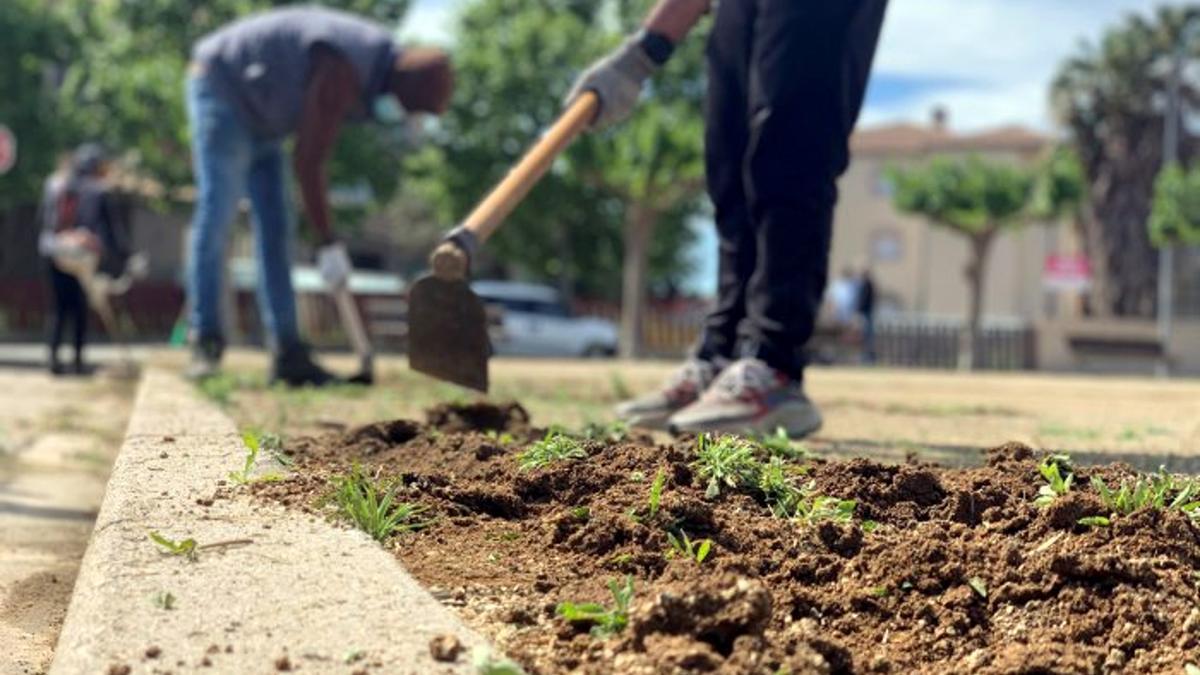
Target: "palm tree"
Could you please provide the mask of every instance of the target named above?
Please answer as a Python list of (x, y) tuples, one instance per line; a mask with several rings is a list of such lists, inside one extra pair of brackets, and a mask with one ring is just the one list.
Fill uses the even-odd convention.
[[(1052, 86), (1051, 96), (1056, 115), (1068, 129), (1088, 183), (1084, 212), (1085, 248), (1098, 273), (1093, 305), (1098, 312), (1132, 316), (1153, 316), (1155, 305), (1158, 260), (1145, 226), (1149, 216), (1155, 178), (1161, 168), (1167, 74), (1162, 67), (1174, 50), (1188, 21), (1200, 16), (1200, 8), (1163, 7), (1152, 16), (1130, 15), (1123, 24), (1109, 31), (1098, 45), (1086, 44), (1061, 66)], [(1182, 94), (1186, 107), (1200, 103), (1200, 91), (1185, 82)], [(1185, 135), (1180, 145), (1182, 159), (1192, 157), (1197, 149), (1196, 139)]]

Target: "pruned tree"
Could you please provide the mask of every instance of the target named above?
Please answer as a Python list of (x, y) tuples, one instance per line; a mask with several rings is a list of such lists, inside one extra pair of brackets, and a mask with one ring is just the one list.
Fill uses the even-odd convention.
[[(1200, 8), (1163, 6), (1151, 16), (1130, 14), (1123, 24), (1109, 31), (1098, 44), (1085, 44), (1061, 66), (1052, 86), (1052, 103), (1058, 117), (1067, 128), (1087, 179), (1087, 249), (1102, 283), (1097, 286), (1094, 307), (1102, 313), (1151, 317), (1155, 310), (1158, 262), (1145, 226), (1150, 213), (1154, 179), (1161, 167), (1168, 70), (1164, 66), (1180, 41), (1186, 23), (1200, 16)], [(1184, 82), (1182, 94), (1186, 107), (1195, 110), (1200, 94), (1194, 85)], [(1182, 159), (1195, 157), (1196, 139), (1184, 133), (1180, 146)]]
[(927, 165), (890, 171), (894, 187), (894, 204), (903, 212), (924, 216), (932, 224), (964, 237), (969, 245), (968, 261), (964, 270), (968, 291), (966, 330), (962, 332), (959, 348), (959, 368), (966, 370), (973, 369), (977, 363), (987, 261), (993, 244), (1002, 231), (1014, 229), (1028, 222), (1035, 181), (1033, 172), (1012, 164), (988, 161), (975, 157), (964, 159), (936, 158)]

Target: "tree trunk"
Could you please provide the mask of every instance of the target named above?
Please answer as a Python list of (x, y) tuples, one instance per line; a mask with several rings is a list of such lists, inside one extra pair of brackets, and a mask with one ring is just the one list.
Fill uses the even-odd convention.
[(620, 337), (620, 357), (628, 359), (637, 358), (641, 353), (642, 322), (646, 295), (649, 241), (657, 215), (654, 210), (641, 204), (634, 203), (629, 206), (624, 222), (624, 253)]
[(968, 287), (968, 307), (965, 330), (960, 334), (958, 365), (960, 370), (969, 371), (974, 370), (978, 365), (980, 350), (980, 327), (982, 315), (987, 258), (993, 238), (994, 229), (989, 228), (985, 233), (974, 235), (970, 240), (970, 259), (964, 271)]

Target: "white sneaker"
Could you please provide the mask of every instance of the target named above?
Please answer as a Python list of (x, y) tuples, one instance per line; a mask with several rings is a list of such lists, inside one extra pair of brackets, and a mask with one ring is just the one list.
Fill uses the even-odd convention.
[(673, 414), (698, 400), (703, 392), (716, 378), (718, 371), (716, 365), (709, 361), (693, 358), (681, 366), (671, 377), (661, 390), (620, 404), (615, 409), (616, 415), (631, 426), (654, 429), (666, 429), (667, 422)]
[(819, 411), (803, 392), (802, 385), (757, 359), (741, 359), (723, 370), (698, 400), (672, 415), (667, 424), (672, 433), (720, 432), (752, 435), (773, 433), (781, 427), (792, 438), (801, 438), (815, 432), (822, 426), (823, 420)]

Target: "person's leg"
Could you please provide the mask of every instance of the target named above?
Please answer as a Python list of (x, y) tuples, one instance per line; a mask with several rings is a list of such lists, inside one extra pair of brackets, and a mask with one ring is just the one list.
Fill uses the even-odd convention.
[(335, 381), (334, 377), (313, 361), (298, 332), (294, 291), (291, 276), (291, 257), (293, 222), (287, 188), (287, 173), (283, 150), (279, 142), (262, 142), (257, 145), (249, 174), (249, 190), (254, 216), (255, 249), (258, 271), (258, 302), (273, 360), (271, 371), (271, 380), (294, 386), (310, 384), (322, 385)]
[(693, 355), (659, 390), (620, 404), (614, 412), (631, 425), (662, 429), (674, 413), (695, 402), (720, 371), (736, 354), (738, 326), (745, 316), (745, 288), (754, 268), (755, 244), (744, 188), (742, 165), (749, 137), (747, 112), (748, 98), (748, 67), (756, 0), (724, 0), (718, 4), (717, 14), (707, 50), (709, 89), (706, 107), (705, 159), (708, 190), (714, 206), (719, 245), (718, 297), (716, 305), (707, 318)]
[(757, 0), (749, 73), (750, 133), (742, 176), (756, 243), (755, 267), (746, 287), (746, 318), (740, 324), (739, 360), (725, 369), (700, 400), (671, 417), (670, 427), (679, 432), (721, 431), (770, 433), (781, 427), (791, 436), (803, 436), (821, 427), (821, 415), (800, 387), (804, 365), (802, 350), (812, 333), (826, 282), (836, 181), (848, 162), (848, 138), (858, 114), (885, 7), (885, 0), (840, 0), (836, 2), (798, 2), (794, 0)]
[(229, 226), (236, 216), (237, 207), (244, 190), (250, 160), (251, 144), (249, 134), (237, 119), (232, 107), (220, 99), (205, 78), (188, 78), (187, 103), (191, 131), (196, 190), (196, 204), (189, 241), (187, 276), (190, 333), (194, 344), (202, 358), (193, 362), (193, 376), (201, 377), (214, 373), (224, 344), (220, 306)]
[(725, 0), (719, 4), (707, 51), (709, 86), (706, 110), (705, 159), (708, 191), (714, 206), (719, 242), (718, 302), (707, 318), (696, 356), (709, 361), (727, 361), (735, 357), (739, 325), (746, 316), (745, 291), (756, 262), (754, 231), (746, 198), (743, 165), (749, 140), (748, 108), (749, 92), (749, 57), (751, 53), (756, 0)]
[(88, 305), (85, 293), (78, 279), (68, 274), (67, 286), (70, 310), (73, 318), (73, 337), (74, 359), (73, 366), (76, 373), (81, 375), (84, 371), (84, 364), (83, 351), (86, 339), (88, 324)]
[(55, 267), (52, 261), (47, 260), (47, 278), (53, 304), (53, 312), (47, 337), (49, 363), (48, 364), (50, 371), (57, 374), (62, 371), (58, 355), (62, 340), (67, 311), (67, 300), (63, 286), (63, 277), (67, 276)]
[(274, 352), (299, 342), (294, 292), (291, 276), (291, 258), (293, 221), (287, 190), (284, 154), (280, 142), (258, 143), (249, 171), (248, 189), (252, 207), (258, 280), (257, 287), (257, 298), (269, 348)]
[(756, 226), (758, 260), (747, 289), (747, 320), (743, 324), (743, 355), (755, 357), (795, 381), (802, 378), (804, 363), (802, 349), (812, 335), (827, 279), (833, 212), (837, 197), (836, 181), (848, 164), (848, 139), (858, 118), (887, 0), (842, 0), (838, 2), (797, 2), (793, 0), (758, 0), (758, 13), (751, 69), (751, 140), (744, 168), (751, 214)]

